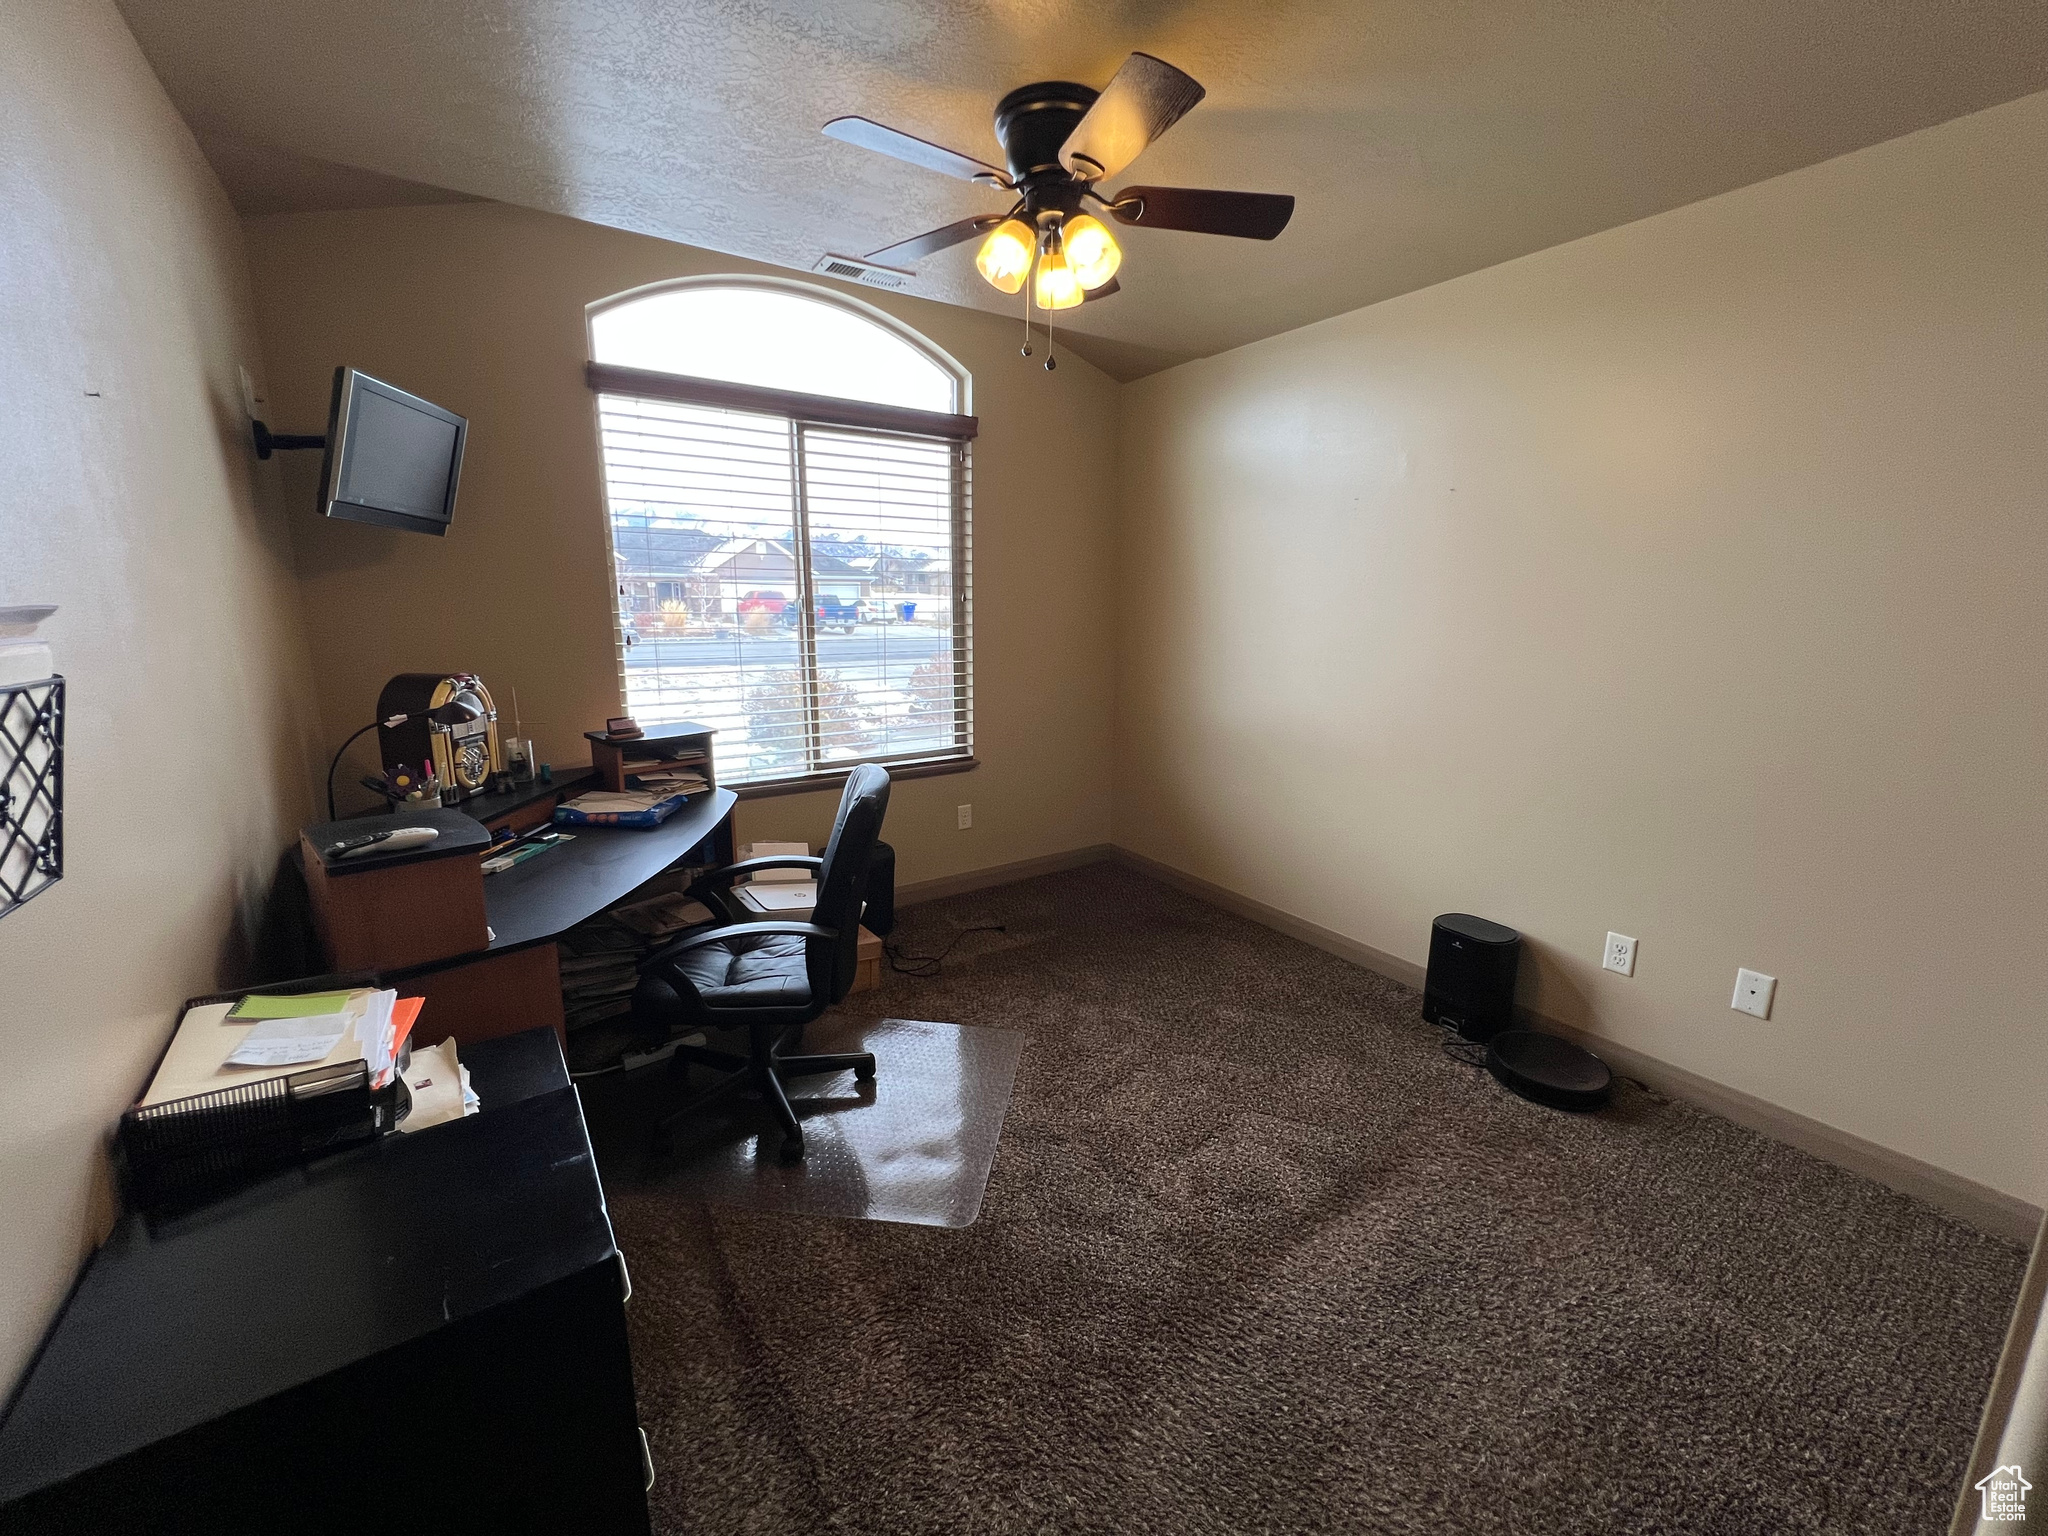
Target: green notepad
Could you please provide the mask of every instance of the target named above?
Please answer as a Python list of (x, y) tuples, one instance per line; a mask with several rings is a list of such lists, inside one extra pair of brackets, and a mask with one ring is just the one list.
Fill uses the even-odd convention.
[(227, 1015), (229, 1020), (251, 1021), (308, 1017), (343, 1012), (352, 995), (347, 990), (314, 994), (272, 995), (252, 994), (241, 999)]

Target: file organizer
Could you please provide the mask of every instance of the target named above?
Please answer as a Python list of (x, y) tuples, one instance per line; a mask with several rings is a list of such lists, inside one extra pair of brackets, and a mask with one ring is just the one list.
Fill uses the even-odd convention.
[[(273, 1074), (151, 1104), (137, 1103), (122, 1114), (114, 1137), (115, 1164), (131, 1208), (152, 1215), (190, 1208), (259, 1175), (393, 1131), (411, 1104), (400, 1074), (382, 1091), (371, 1088), (367, 1063), (358, 1057)], [(272, 985), (256, 990), (282, 994), (376, 986), (374, 975), (358, 973)], [(188, 999), (178, 1025), (150, 1077), (155, 1081), (193, 1009), (238, 1001), (241, 992)]]
[(257, 1175), (383, 1134), (395, 1126), (405, 1088), (399, 1077), (382, 1091), (371, 1089), (367, 1064), (358, 1058), (125, 1111), (116, 1139), (128, 1197), (134, 1208), (148, 1213), (198, 1202)]

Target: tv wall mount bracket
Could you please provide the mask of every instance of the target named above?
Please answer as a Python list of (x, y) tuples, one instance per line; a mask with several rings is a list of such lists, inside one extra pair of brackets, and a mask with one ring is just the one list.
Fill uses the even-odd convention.
[(256, 454), (259, 460), (269, 460), (275, 451), (322, 449), (328, 444), (325, 434), (273, 434), (262, 420), (251, 420), (252, 434)]

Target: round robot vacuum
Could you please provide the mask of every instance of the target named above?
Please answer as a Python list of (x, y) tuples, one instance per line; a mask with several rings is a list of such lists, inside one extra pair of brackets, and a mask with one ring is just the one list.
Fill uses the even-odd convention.
[(1593, 1109), (1606, 1101), (1614, 1078), (1608, 1066), (1589, 1051), (1558, 1037), (1527, 1030), (1509, 1030), (1492, 1036), (1486, 1047), (1486, 1067), (1501, 1084), (1519, 1096), (1550, 1107), (1573, 1110)]

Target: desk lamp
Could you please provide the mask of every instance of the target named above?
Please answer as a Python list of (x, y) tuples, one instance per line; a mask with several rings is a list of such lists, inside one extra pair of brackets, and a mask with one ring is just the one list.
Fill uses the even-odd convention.
[[(411, 714), (402, 713), (372, 722), (356, 731), (345, 741), (332, 760), (327, 777), (327, 798), (330, 821), (337, 819), (334, 793), (333, 776), (346, 749), (364, 734), (379, 727), (395, 728), (415, 717)], [(424, 713), (424, 718), (443, 726), (461, 725), (481, 717), (483, 710), (465, 698), (459, 697)]]

